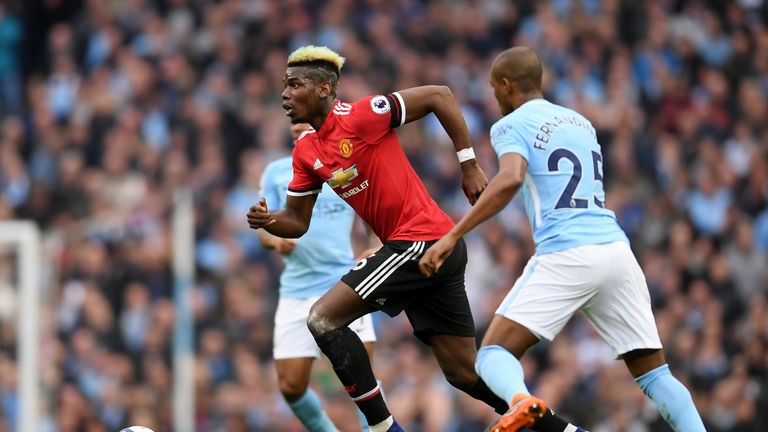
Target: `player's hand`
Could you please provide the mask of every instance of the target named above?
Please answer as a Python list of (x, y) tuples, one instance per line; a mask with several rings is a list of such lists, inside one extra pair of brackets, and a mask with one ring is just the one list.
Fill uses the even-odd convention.
[(419, 261), (419, 266), (421, 273), (428, 277), (436, 274), (445, 261), (449, 256), (455, 245), (458, 240), (448, 234), (435, 243), (429, 248), (426, 251)]
[(483, 191), (488, 186), (488, 178), (475, 159), (472, 159), (461, 163), (462, 175), (462, 188), (471, 205), (474, 205)]
[(267, 205), (263, 196), (259, 201), (250, 208), (247, 216), (247, 220), (250, 228), (254, 229), (258, 229), (273, 223), (276, 221), (268, 210)]
[(286, 256), (291, 254), (295, 248), (297, 243), (297, 239), (286, 239), (277, 237), (274, 246), (275, 250), (282, 255)]

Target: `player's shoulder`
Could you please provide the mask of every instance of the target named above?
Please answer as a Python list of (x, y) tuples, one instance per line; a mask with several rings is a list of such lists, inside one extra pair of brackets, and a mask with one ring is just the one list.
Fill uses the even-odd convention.
[(497, 137), (514, 132), (522, 132), (532, 127), (538, 127), (540, 121), (545, 121), (560, 112), (568, 109), (550, 102), (545, 99), (533, 99), (525, 103), (512, 112), (503, 117), (493, 124), (490, 130), (491, 136)]
[(340, 117), (355, 118), (361, 116), (366, 117), (372, 114), (376, 115), (385, 116), (389, 115), (394, 108), (391, 99), (388, 95), (380, 94), (372, 94), (350, 103), (346, 102), (337, 101), (334, 107), (334, 114)]
[(316, 130), (312, 127), (310, 126), (298, 136), (295, 141), (295, 145), (304, 144), (310, 141), (311, 138), (315, 136)]
[(517, 111), (515, 111), (504, 116), (493, 124), (490, 129), (490, 135), (492, 139), (499, 139), (511, 134), (518, 132), (521, 126), (520, 115)]
[(294, 148), (291, 155), (299, 161), (303, 160), (302, 156), (306, 154), (307, 150), (308, 152), (313, 141), (317, 137), (316, 130), (310, 126), (307, 130), (303, 131), (294, 141)]

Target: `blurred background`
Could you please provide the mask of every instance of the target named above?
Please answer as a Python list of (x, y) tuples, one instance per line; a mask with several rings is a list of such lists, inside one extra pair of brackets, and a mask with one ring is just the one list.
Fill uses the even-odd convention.
[[(281, 259), (262, 249), (243, 216), (258, 196), (258, 181), (265, 164), (291, 151), (288, 121), (279, 105), (286, 57), (291, 50), (308, 43), (327, 45), (347, 57), (338, 93), (343, 100), (425, 84), (447, 84), (461, 104), (481, 165), (491, 177), (497, 166), (487, 128), (500, 117), (488, 81), (489, 64), (500, 50), (516, 44), (535, 47), (545, 62), (546, 98), (580, 111), (595, 124), (604, 151), (607, 198), (646, 272), (656, 318), (672, 371), (689, 387), (710, 431), (767, 431), (768, 427), (768, 6), (764, 0), (596, 0), (510, 1), (328, 0), (0, 0), (0, 220), (31, 219), (41, 227), (44, 254), (40, 352), (41, 432), (114, 431), (128, 424), (143, 424), (160, 432), (173, 430), (171, 409), (173, 301), (170, 217), (173, 191), (185, 186), (194, 191), (197, 277), (194, 284), (196, 424), (198, 431), (302, 431), (278, 392), (271, 354), (271, 333)], [(595, 432), (669, 430), (612, 352), (580, 315), (554, 342), (537, 345), (524, 359), (529, 387), (565, 417)], [(407, 320), (378, 317), (375, 367), (395, 416), (409, 432), (480, 431), (494, 416), (490, 409), (453, 389), (445, 381), (430, 353), (413, 337)], [(519, 200), (468, 237), (467, 287), (481, 338), (493, 312), (533, 252), (530, 228)], [(433, 117), (398, 130), (409, 158), (442, 208), (458, 219), (467, 209), (451, 144)], [(0, 431), (12, 432), (18, 415), (18, 296), (13, 249), (0, 248)], [(329, 412), (343, 430), (353, 430), (357, 420), (331, 369), (321, 360), (312, 379)]]

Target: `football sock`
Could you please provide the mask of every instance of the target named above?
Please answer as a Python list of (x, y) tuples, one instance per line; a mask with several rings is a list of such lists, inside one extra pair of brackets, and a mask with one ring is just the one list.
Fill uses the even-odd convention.
[(297, 400), (288, 404), (290, 408), (296, 416), (310, 432), (337, 432), (337, 429), (325, 412), (322, 407), (319, 399), (316, 393), (311, 389), (307, 389), (307, 391)]
[(640, 376), (635, 379), (644, 393), (655, 403), (660, 413), (665, 420), (675, 431), (696, 432), (705, 431), (704, 425), (687, 388), (672, 375), (666, 363)]
[(369, 425), (377, 425), (391, 416), (384, 401), (382, 393), (371, 368), (369, 357), (364, 345), (357, 335), (347, 327), (341, 327), (315, 339), (317, 344), (330, 361), (334, 370), (347, 392), (365, 416)]
[(503, 348), (497, 345), (483, 346), (478, 352), (475, 364), (475, 370), (492, 391), (506, 401), (507, 409), (509, 403), (515, 394), (522, 393), (530, 394), (524, 382), (524, 374), (522, 366), (516, 357)]
[(498, 414), (504, 414), (509, 408), (509, 403), (505, 401), (494, 393), (486, 384), (480, 376), (475, 383), (466, 393), (476, 399), (481, 400), (493, 408)]
[(547, 409), (543, 416), (539, 418), (531, 429), (538, 432), (568, 432), (572, 431), (575, 432), (581, 430), (581, 429), (569, 423), (555, 414), (551, 409)]
[(389, 416), (389, 417), (382, 421), (377, 424), (373, 425), (369, 428), (370, 432), (385, 432), (389, 431), (390, 427), (394, 424), (394, 420), (392, 416)]
[[(504, 398), (505, 402), (505, 412), (509, 407), (509, 403), (515, 394), (520, 393), (530, 394), (524, 382), (524, 371), (518, 359), (507, 350), (497, 345), (480, 347), (475, 364), (476, 371), (492, 390), (496, 394)], [(547, 409), (543, 417), (539, 419), (531, 429), (540, 432), (564, 432), (569, 426), (575, 429), (573, 425), (556, 415), (551, 409)]]
[[(365, 416), (356, 404), (356, 412), (361, 425), (361, 430), (364, 431), (368, 430), (369, 426), (369, 425)], [(386, 404), (386, 396), (384, 392), (382, 384), (380, 380), (377, 380), (377, 384), (378, 384), (381, 391), (381, 394)]]

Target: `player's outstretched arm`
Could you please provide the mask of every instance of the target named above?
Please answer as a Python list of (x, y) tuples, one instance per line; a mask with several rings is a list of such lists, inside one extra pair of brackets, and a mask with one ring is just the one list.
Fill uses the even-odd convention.
[(266, 249), (272, 249), (282, 255), (290, 255), (295, 248), (297, 241), (296, 239), (288, 239), (279, 237), (271, 234), (265, 230), (257, 230), (257, 232), (261, 246)]
[(451, 139), (459, 159), (462, 170), (462, 188), (470, 203), (474, 205), (477, 199), (488, 183), (486, 175), (478, 165), (471, 147), (472, 143), (467, 126), (460, 109), (449, 88), (445, 86), (429, 85), (397, 91), (402, 98), (406, 113), (405, 124), (421, 118), (433, 112)]
[(317, 198), (316, 194), (301, 196), (288, 195), (285, 209), (274, 213), (270, 213), (263, 197), (255, 204), (250, 209), (247, 215), (248, 225), (253, 229), (263, 228), (270, 233), (276, 236), (284, 238), (297, 238), (302, 236), (309, 228), (313, 208)]
[(516, 153), (506, 153), (499, 158), (499, 172), (490, 182), (485, 191), (471, 210), (442, 238), (428, 249), (419, 261), (420, 270), (425, 276), (430, 276), (437, 272), (459, 239), (478, 225), (497, 213), (506, 206), (523, 184), (528, 163), (522, 156)]

